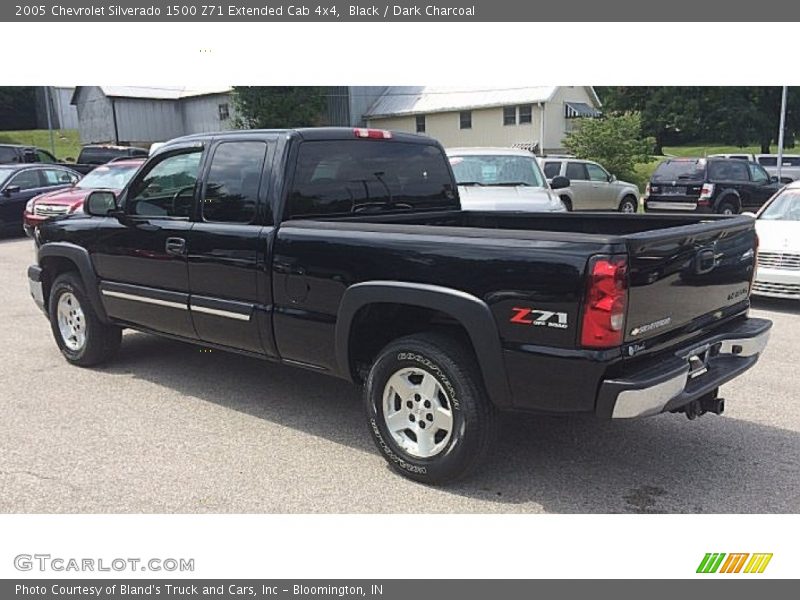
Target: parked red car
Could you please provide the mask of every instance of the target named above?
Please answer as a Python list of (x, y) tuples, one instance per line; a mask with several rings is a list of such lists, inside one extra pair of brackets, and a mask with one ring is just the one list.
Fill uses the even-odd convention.
[(118, 192), (125, 186), (145, 160), (144, 158), (131, 158), (112, 162), (97, 167), (71, 187), (40, 195), (32, 199), (26, 204), (23, 220), (23, 226), (27, 235), (32, 236), (35, 226), (50, 218), (82, 212), (84, 201), (91, 191), (98, 189), (109, 189)]

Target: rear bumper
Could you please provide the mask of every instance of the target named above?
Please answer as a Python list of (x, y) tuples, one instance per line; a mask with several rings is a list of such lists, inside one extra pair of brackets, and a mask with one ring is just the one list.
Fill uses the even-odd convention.
[(618, 378), (602, 381), (597, 400), (596, 415), (606, 418), (637, 418), (675, 410), (714, 391), (720, 386), (736, 377), (754, 365), (767, 344), (772, 322), (765, 319), (748, 318), (731, 324), (709, 336), (679, 349), (670, 358), (642, 364)]
[(644, 206), (645, 212), (682, 212), (707, 213), (712, 213), (713, 211), (709, 205), (699, 204), (696, 199), (676, 200), (665, 200), (651, 197), (643, 202)]
[(37, 265), (31, 265), (28, 269), (28, 277), (30, 294), (38, 307), (47, 315), (47, 311), (45, 305), (43, 290), (42, 275), (42, 269)]

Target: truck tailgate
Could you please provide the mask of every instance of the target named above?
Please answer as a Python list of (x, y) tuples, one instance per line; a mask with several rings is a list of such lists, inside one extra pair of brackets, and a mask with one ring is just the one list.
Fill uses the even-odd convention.
[(702, 326), (738, 311), (747, 300), (754, 268), (757, 242), (754, 219), (740, 216), (732, 218), (716, 218), (696, 224), (633, 234), (626, 236), (629, 255), (629, 294), (625, 336), (625, 343), (631, 343), (662, 336), (669, 338), (670, 332), (691, 330), (691, 324)]

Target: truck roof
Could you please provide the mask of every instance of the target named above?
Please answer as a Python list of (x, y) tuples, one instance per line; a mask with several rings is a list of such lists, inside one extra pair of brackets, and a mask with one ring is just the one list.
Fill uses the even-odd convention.
[(267, 135), (291, 135), (299, 137), (305, 140), (335, 140), (366, 139), (366, 136), (358, 135), (359, 131), (386, 132), (388, 136), (380, 139), (386, 139), (432, 145), (439, 145), (438, 141), (428, 136), (418, 134), (399, 132), (370, 128), (336, 127), (312, 127), (308, 128), (260, 129), (234, 130), (200, 133), (184, 136), (167, 141), (158, 151), (175, 144), (196, 140), (201, 140), (217, 138), (251, 136), (256, 137)]

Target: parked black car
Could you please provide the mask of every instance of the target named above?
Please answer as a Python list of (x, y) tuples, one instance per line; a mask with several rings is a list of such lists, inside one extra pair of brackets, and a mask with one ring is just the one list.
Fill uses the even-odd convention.
[(80, 180), (81, 174), (67, 168), (56, 165), (34, 164), (0, 164), (0, 231), (22, 232), (23, 214), (25, 210), (26, 203), (40, 194), (72, 186)]
[(87, 174), (97, 166), (96, 164), (78, 164), (71, 162), (60, 161), (49, 152), (38, 147), (13, 144), (0, 144), (0, 164), (30, 164), (34, 163), (49, 164), (54, 164), (66, 167), (83, 175)]
[(95, 166), (107, 163), (114, 159), (120, 158), (143, 157), (148, 157), (148, 150), (143, 148), (130, 146), (104, 145), (83, 145), (76, 163), (83, 164), (90, 164)]
[(0, 144), (0, 164), (44, 163), (54, 164), (60, 162), (49, 152), (38, 147), (13, 144)]
[(682, 412), (691, 417), (724, 409), (717, 388), (754, 365), (766, 344), (771, 322), (748, 317), (750, 283), (755, 268), (755, 221), (749, 218), (676, 215), (462, 212), (457, 185), (441, 144), (426, 136), (362, 129), (322, 128), (273, 131), (244, 131), (190, 136), (169, 142), (148, 159), (118, 197), (110, 191), (93, 191), (84, 204), (85, 213), (46, 221), (37, 227), (38, 258), (28, 271), (31, 295), (48, 317), (57, 346), (71, 364), (88, 367), (110, 359), (121, 343), (121, 330), (127, 327), (332, 375), (363, 385), (368, 430), (388, 463), (405, 477), (438, 484), (469, 472), (489, 447), (498, 409), (557, 414), (593, 414), (602, 418), (634, 418), (665, 412)]
[(770, 176), (762, 166), (754, 162), (731, 158), (674, 158), (661, 162), (652, 175), (645, 194), (644, 207), (646, 212), (692, 211), (702, 213), (737, 214), (744, 211), (756, 212), (782, 185), (775, 176)]

